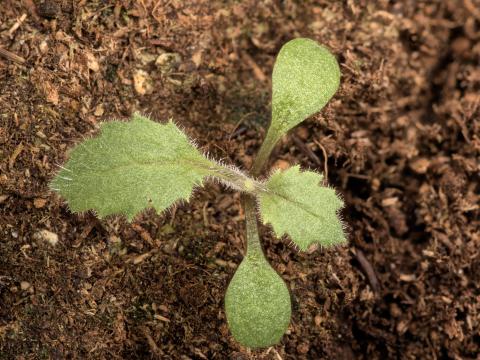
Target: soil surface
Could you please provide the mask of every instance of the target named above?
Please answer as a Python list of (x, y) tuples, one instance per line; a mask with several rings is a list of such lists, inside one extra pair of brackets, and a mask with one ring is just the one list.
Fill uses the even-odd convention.
[[(480, 2), (476, 0), (449, 1), (227, 1), (108, 1), (0, 0), (0, 359), (471, 359), (480, 359)], [(97, 132), (99, 121), (127, 118), (137, 110), (159, 121), (175, 118), (209, 155), (248, 169), (265, 133), (270, 111), (270, 75), (275, 56), (283, 43), (297, 36), (310, 37), (332, 49), (342, 68), (341, 88), (326, 108), (294, 130), (276, 149), (271, 164), (280, 168), (295, 164), (320, 171), (328, 170), (328, 180), (343, 196), (347, 206), (342, 214), (349, 229), (349, 246), (298, 253), (283, 239), (274, 239), (269, 228), (260, 227), (268, 259), (292, 289), (293, 320), (280, 345), (254, 352), (239, 346), (229, 334), (223, 308), (225, 290), (244, 253), (244, 217), (238, 194), (213, 183), (195, 193), (191, 201), (165, 214), (144, 213), (132, 225), (117, 217), (101, 221), (90, 214), (71, 214), (62, 200), (47, 187), (72, 145)]]

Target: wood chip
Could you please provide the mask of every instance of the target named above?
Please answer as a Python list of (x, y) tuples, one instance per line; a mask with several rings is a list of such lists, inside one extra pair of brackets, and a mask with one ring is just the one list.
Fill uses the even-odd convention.
[(157, 314), (155, 314), (154, 317), (155, 319), (165, 322), (170, 322), (170, 319), (167, 318), (161, 315)]
[(227, 261), (226, 261), (222, 259), (216, 259), (215, 262), (215, 264), (220, 265), (218, 266), (224, 267), (228, 266), (228, 265)]
[(29, 282), (25, 281), (21, 281), (20, 286), (21, 290), (25, 290), (24, 291), (30, 288), (31, 286), (31, 284)]
[(148, 252), (140, 255), (134, 258), (133, 263), (134, 264), (136, 265), (141, 263), (152, 255), (150, 252)]
[(8, 60), (15, 62), (19, 64), (23, 64), (27, 61), (25, 59), (9, 51), (2, 48), (0, 48), (0, 56), (5, 58)]
[(94, 115), (98, 117), (99, 117), (103, 116), (104, 112), (104, 108), (103, 104), (98, 104), (95, 109), (94, 111)]
[(53, 246), (57, 244), (59, 239), (57, 234), (45, 229), (37, 232), (33, 235), (34, 239), (44, 241), (48, 243)]
[(9, 29), (8, 33), (10, 38), (12, 38), (12, 37), (15, 32), (21, 25), (27, 17), (27, 14), (25, 13), (23, 13), (20, 18), (18, 18), (14, 25)]
[(252, 68), (254, 75), (258, 80), (262, 82), (266, 81), (267, 78), (263, 71), (261, 69), (255, 62), (252, 58), (248, 53), (244, 52), (243, 55), (243, 57), (247, 64)]
[(406, 282), (413, 282), (417, 279), (415, 274), (400, 274), (399, 279)]
[(383, 207), (392, 206), (397, 204), (399, 200), (398, 197), (392, 197), (388, 198), (382, 199), (382, 203), (381, 201)]
[(140, 95), (144, 95), (152, 92), (153, 88), (151, 82), (150, 76), (149, 75), (146, 71), (142, 70), (138, 70), (134, 73), (133, 78), (134, 88), (136, 92)]
[(16, 148), (10, 157), (9, 162), (9, 168), (12, 169), (18, 156), (19, 156), (22, 151), (24, 147), (23, 143), (20, 143)]
[(38, 208), (43, 208), (46, 204), (47, 200), (42, 198), (35, 198), (33, 202), (35, 208), (40, 209)]
[(430, 161), (427, 159), (423, 158), (419, 158), (411, 162), (409, 165), (412, 170), (418, 174), (425, 174), (427, 171), (430, 165)]
[(86, 55), (87, 63), (87, 67), (94, 72), (98, 72), (100, 69), (99, 63), (98, 62), (93, 54), (94, 53), (86, 52), (85, 57)]
[(44, 94), (45, 92), (46, 101), (53, 104), (54, 105), (58, 105), (59, 103), (59, 94), (57, 89), (54, 85), (47, 81), (46, 80), (43, 84)]
[(281, 159), (280, 159), (276, 161), (273, 166), (274, 169), (278, 169), (285, 170), (289, 168), (290, 166), (289, 162)]
[(192, 59), (193, 63), (195, 64), (197, 68), (201, 65), (202, 61), (202, 50), (199, 51), (193, 54)]

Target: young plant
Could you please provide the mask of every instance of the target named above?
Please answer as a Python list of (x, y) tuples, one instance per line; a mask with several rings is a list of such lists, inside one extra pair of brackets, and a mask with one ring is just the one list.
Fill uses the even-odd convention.
[(287, 236), (301, 251), (316, 243), (326, 247), (346, 242), (343, 227), (337, 213), (344, 205), (332, 189), (322, 185), (323, 178), (321, 174), (295, 166), (285, 170), (276, 170), (265, 180), (258, 179), (274, 146), (282, 136), (305, 119), (318, 111), (328, 102), (339, 86), (340, 72), (336, 59), (327, 49), (308, 39), (301, 38), (285, 43), (277, 57), (272, 76), (272, 117), (270, 127), (249, 175), (232, 166), (227, 166), (205, 157), (174, 123), (159, 124), (137, 114), (128, 122), (113, 121), (101, 124), (100, 136), (84, 141), (72, 150), (68, 161), (51, 183), (51, 188), (61, 194), (74, 212), (93, 210), (102, 218), (112, 214), (122, 214), (130, 221), (145, 208), (153, 208), (160, 213), (180, 200), (188, 200), (195, 188), (211, 178), (241, 192), (245, 209), (247, 247), (245, 256), (229, 284), (225, 299), (225, 308), (228, 324), (235, 339), (243, 345), (253, 348), (265, 347), (278, 343), (289, 325), (291, 314), (290, 294), (285, 283), (270, 265), (264, 255), (257, 230), (257, 214), (264, 224), (270, 224), (277, 237)]

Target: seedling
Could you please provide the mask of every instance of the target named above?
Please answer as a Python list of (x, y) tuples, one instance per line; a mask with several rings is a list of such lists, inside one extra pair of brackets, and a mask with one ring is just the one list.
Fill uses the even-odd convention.
[(258, 178), (274, 146), (282, 136), (305, 119), (320, 110), (328, 102), (339, 86), (340, 72), (336, 59), (327, 49), (308, 39), (299, 38), (284, 44), (277, 57), (272, 76), (272, 117), (270, 127), (249, 175), (233, 166), (227, 166), (204, 156), (179, 128), (171, 121), (162, 125), (136, 113), (130, 122), (113, 121), (101, 124), (100, 136), (84, 141), (72, 150), (68, 161), (51, 183), (51, 188), (60, 193), (67, 201), (71, 210), (75, 212), (94, 210), (100, 218), (113, 214), (122, 214), (130, 221), (145, 208), (153, 208), (160, 213), (180, 200), (188, 201), (194, 188), (203, 185), (205, 181), (213, 179), (241, 192), (245, 208), (247, 251), (228, 287), (225, 299), (225, 308), (228, 324), (235, 339), (243, 345), (253, 348), (265, 347), (278, 343), (289, 325), (291, 314), (290, 294), (285, 283), (270, 265), (264, 256), (257, 229), (257, 214), (264, 224), (270, 224), (277, 237), (288, 236), (293, 244), (301, 250), (305, 250), (315, 242), (325, 247), (346, 242), (342, 224), (337, 214), (343, 204), (333, 189), (322, 185), (323, 178), (321, 174), (295, 166), (285, 170), (275, 170), (265, 181)]

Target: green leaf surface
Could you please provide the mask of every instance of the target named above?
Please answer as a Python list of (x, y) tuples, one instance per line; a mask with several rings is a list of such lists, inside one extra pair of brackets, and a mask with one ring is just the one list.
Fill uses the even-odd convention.
[(324, 246), (336, 245), (345, 242), (345, 237), (341, 221), (337, 215), (337, 211), (343, 207), (343, 203), (332, 188), (321, 186), (322, 175), (311, 171), (300, 171), (300, 166), (295, 166), (283, 171), (275, 171), (266, 182), (267, 191), (261, 193), (258, 198), (260, 213), (264, 224), (270, 223), (277, 236), (289, 235), (294, 244), (302, 250), (306, 250), (311, 244), (318, 243)]
[(291, 306), (290, 295), (285, 283), (282, 279), (270, 265), (262, 254), (261, 249), (248, 250), (246, 256), (238, 268), (227, 289), (225, 300), (225, 309), (230, 330), (237, 341), (243, 345), (252, 348), (266, 347), (277, 344), (287, 329), (291, 318)]
[(85, 141), (74, 148), (71, 152), (68, 161), (51, 183), (51, 188), (58, 191), (67, 201), (71, 210), (75, 212), (80, 212), (92, 209), (101, 217), (113, 214), (123, 214), (130, 220), (137, 214), (147, 207), (153, 207), (160, 212), (179, 200), (188, 200), (194, 187), (202, 184), (203, 178), (212, 174), (209, 168), (215, 165), (201, 154), (189, 141), (185, 134), (172, 122), (165, 124), (159, 124), (139, 115), (134, 115), (132, 120), (128, 122), (111, 121), (101, 124), (101, 132), (99, 136)]
[(336, 58), (324, 47), (309, 39), (303, 38), (298, 38), (288, 42), (281, 48), (275, 63), (272, 76), (272, 119), (270, 131), (275, 133), (277, 139), (308, 117), (321, 110), (337, 90), (340, 82), (340, 70)]

